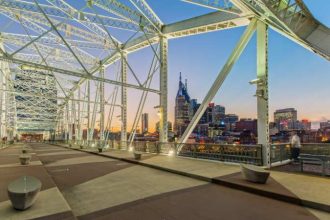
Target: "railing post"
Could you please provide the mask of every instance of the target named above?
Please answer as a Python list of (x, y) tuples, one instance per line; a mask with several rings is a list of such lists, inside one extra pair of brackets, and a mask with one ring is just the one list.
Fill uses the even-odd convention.
[(197, 149), (196, 148), (196, 144), (193, 144), (193, 150), (194, 148), (193, 153), (193, 157), (196, 158), (197, 158), (196, 153)]
[(178, 148), (178, 145), (175, 141), (173, 145), (174, 145), (174, 150), (173, 148), (174, 152), (174, 156), (177, 156), (178, 150), (177, 152)]
[(145, 143), (145, 148), (144, 146), (145, 152), (150, 152), (149, 149), (149, 142), (147, 140)]

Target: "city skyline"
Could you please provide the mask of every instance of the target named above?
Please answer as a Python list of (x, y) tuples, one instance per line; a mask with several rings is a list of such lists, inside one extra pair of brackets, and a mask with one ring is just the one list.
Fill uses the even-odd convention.
[[(269, 124), (275, 123), (276, 127), (281, 126), (282, 121), (274, 116), (279, 113), (283, 113), (286, 115), (280, 116), (285, 118), (288, 117), (292, 117), (292, 121), (290, 121), (288, 126), (285, 130), (295, 129), (299, 129), (305, 123), (309, 123), (309, 129), (315, 129), (322, 128), (322, 123), (327, 124), (329, 123), (329, 120), (325, 119), (319, 122), (315, 122), (313, 127), (313, 122), (306, 118), (299, 118), (297, 109), (291, 107), (287, 108), (283, 108), (274, 110), (274, 112), (270, 112), (270, 117)], [(187, 79), (183, 80), (180, 72), (178, 83), (178, 89), (175, 103), (179, 104), (178, 103), (178, 96), (183, 97), (179, 103), (184, 100), (189, 102), (186, 107), (189, 109), (184, 109), (185, 107), (181, 105), (175, 107), (175, 113), (181, 115), (177, 118), (181, 118), (178, 120), (184, 120), (180, 122), (184, 124), (182, 133), (187, 125), (185, 121), (191, 119), (188, 119), (194, 115), (189, 111), (197, 111), (189, 108), (193, 106), (197, 107), (201, 104), (195, 98), (190, 96), (187, 90)], [(158, 123), (159, 121), (154, 124), (151, 128), (155, 128), (149, 131), (148, 127), (150, 127), (149, 122), (149, 113), (144, 112), (141, 116), (141, 127), (138, 126), (137, 129), (141, 128), (141, 134), (146, 133), (153, 133), (157, 131)], [(238, 117), (237, 121), (246, 120), (257, 120), (257, 117), (242, 117), (234, 112), (226, 112), (226, 107), (214, 102), (210, 102), (208, 107), (217, 107), (222, 109), (216, 111), (220, 111), (223, 116), (233, 115)], [(179, 123), (174, 118), (173, 122), (175, 129), (176, 134), (180, 130), (175, 123)], [(287, 112), (294, 112), (293, 115), (287, 115)], [(188, 111), (187, 114), (183, 112)], [(170, 120), (169, 123), (173, 123)], [(181, 113), (176, 112), (180, 111)], [(147, 129), (143, 129), (146, 127)], [(284, 130), (280, 129), (278, 130)]]

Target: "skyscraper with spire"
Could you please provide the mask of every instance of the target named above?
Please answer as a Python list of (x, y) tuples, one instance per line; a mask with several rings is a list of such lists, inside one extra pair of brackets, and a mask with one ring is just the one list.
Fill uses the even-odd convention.
[(182, 78), (181, 73), (180, 71), (179, 84), (179, 86), (175, 102), (175, 126), (174, 124), (176, 134), (180, 136), (183, 134), (189, 123), (191, 114), (190, 103), (191, 100), (187, 90), (187, 82), (186, 80), (184, 85), (182, 82)]

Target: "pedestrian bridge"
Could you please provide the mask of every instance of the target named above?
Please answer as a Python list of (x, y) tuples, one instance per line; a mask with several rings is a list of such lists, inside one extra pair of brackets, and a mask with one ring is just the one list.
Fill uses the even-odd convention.
[[(268, 219), (329, 219), (329, 178), (315, 175), (304, 175), (299, 172), (299, 165), (287, 166), (279, 168), (275, 165), (289, 163), (291, 150), (287, 144), (272, 145), (269, 140), (268, 51), (268, 33), (271, 29), (326, 60), (330, 61), (330, 29), (317, 20), (301, 0), (182, 0), (182, 7), (192, 4), (210, 11), (202, 15), (170, 23), (164, 23), (146, 0), (90, 0), (82, 1), (46, 0), (0, 0), (0, 62), (0, 210), (0, 216), (4, 219), (217, 219), (265, 219), (266, 214)], [(244, 30), (182, 136), (175, 142), (168, 142), (168, 53), (171, 41), (199, 34), (240, 28)], [(186, 142), (209, 104), (213, 99), (255, 33), (257, 66), (256, 80), (251, 81), (256, 87), (258, 119), (258, 140), (256, 145), (190, 144)], [(33, 175), (40, 179), (43, 184), (39, 199), (31, 209), (21, 212), (11, 209), (6, 190), (8, 183), (23, 175)], [(142, 113), (150, 98), (148, 94), (159, 96), (159, 140), (155, 142), (136, 142), (135, 137)], [(253, 164), (271, 169), (271, 180), (267, 186), (255, 185), (242, 181), (239, 171), (238, 163)], [(146, 48), (152, 52), (152, 57), (145, 58), (146, 72), (138, 74), (130, 56)], [(32, 156), (30, 166), (18, 165), (18, 157), (24, 145)], [(307, 146), (302, 148), (308, 153), (320, 153), (329, 155), (329, 145)], [(128, 91), (136, 91), (137, 109), (128, 109)], [(115, 120), (120, 121), (120, 135), (115, 138), (111, 130)], [(128, 129), (127, 116), (130, 111), (134, 112), (133, 125)], [(142, 152), (142, 161), (133, 160), (133, 151)], [(21, 140), (38, 142), (22, 143)], [(158, 79), (157, 86), (151, 82)]]
[[(204, 98), (199, 108), (182, 136), (178, 141), (179, 145), (177, 150), (180, 152), (208, 105), (212, 100), (255, 32), (257, 36), (257, 55), (256, 94), (258, 105), (258, 143), (262, 148), (262, 163), (268, 167), (271, 163), (268, 125), (269, 121), (268, 110), (268, 29), (270, 28), (325, 59), (330, 60), (330, 29), (315, 19), (302, 0), (222, 0), (218, 1), (196, 0), (182, 0), (183, 7), (192, 4), (209, 9), (214, 12), (168, 24), (164, 23), (145, 0), (113, 1), (87, 1), (77, 5), (73, 2), (60, 0), (48, 0), (44, 2), (15, 0), (1, 0), (0, 5), (0, 17), (9, 22), (0, 37), (0, 69), (1, 125), (0, 138), (10, 143), (27, 135), (36, 134), (42, 139), (82, 142), (90, 142), (98, 140), (104, 143), (112, 139), (110, 132), (115, 120), (120, 120), (120, 141), (131, 146), (144, 108), (148, 100), (148, 94), (152, 93), (159, 96), (159, 103), (157, 107), (160, 116), (159, 131), (159, 142), (164, 143), (168, 141), (167, 125), (168, 117), (168, 44), (176, 39), (198, 34), (203, 34), (246, 26), (245, 30), (231, 54)], [(149, 48), (152, 52), (153, 56), (149, 70), (143, 77), (135, 71), (128, 56), (144, 48)], [(128, 90), (141, 91), (132, 127), (128, 130), (127, 121), (128, 107), (127, 96)], [(155, 88), (151, 82), (154, 77), (159, 79), (159, 87)], [(116, 37), (119, 30), (124, 33), (122, 37)]]

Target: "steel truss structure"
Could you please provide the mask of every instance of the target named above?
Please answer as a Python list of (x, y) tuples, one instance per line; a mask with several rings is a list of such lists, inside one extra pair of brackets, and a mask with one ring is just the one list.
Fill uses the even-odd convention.
[[(209, 103), (214, 97), (255, 31), (257, 32), (257, 90), (256, 94), (258, 101), (258, 142), (264, 146), (264, 164), (269, 166), (268, 103), (268, 28), (271, 28), (288, 38), (330, 61), (330, 30), (314, 18), (302, 0), (181, 0), (187, 4), (193, 4), (215, 10), (215, 12), (165, 25), (145, 0), (92, 0), (80, 1), (48, 0), (0, 0), (0, 17), (3, 22), (0, 37), (0, 115), (1, 122), (0, 137), (11, 140), (22, 132), (48, 132), (53, 138), (79, 141), (97, 139), (103, 141), (109, 138), (109, 129), (117, 116), (121, 122), (121, 135), (122, 147), (126, 147), (127, 139), (132, 143), (149, 92), (159, 95), (160, 129), (159, 142), (167, 142), (167, 107), (168, 69), (167, 65), (168, 45), (170, 40), (183, 37), (245, 26), (245, 31), (205, 97), (200, 107), (179, 142), (184, 143), (190, 135)], [(153, 58), (145, 81), (136, 73), (129, 60), (127, 55), (147, 47), (153, 51)], [(130, 136), (127, 135), (127, 89), (134, 89), (142, 92)], [(153, 89), (151, 81), (158, 73), (159, 87)], [(99, 137), (95, 137), (94, 132), (95, 127), (101, 131)], [(123, 39), (115, 37), (117, 32), (123, 33)], [(114, 112), (119, 108), (120, 114), (119, 118)], [(113, 92), (105, 90), (110, 84)], [(83, 134), (83, 129), (87, 129), (86, 139)], [(134, 83), (129, 81), (128, 77), (134, 78)]]

